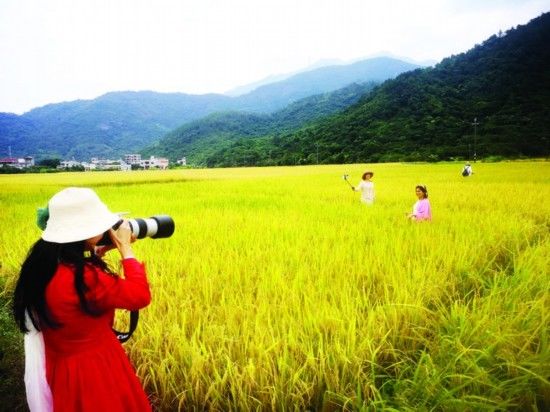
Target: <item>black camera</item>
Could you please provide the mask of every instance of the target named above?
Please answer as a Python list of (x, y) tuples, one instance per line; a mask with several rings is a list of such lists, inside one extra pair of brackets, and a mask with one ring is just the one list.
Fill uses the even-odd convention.
[[(128, 220), (132, 233), (138, 240), (146, 237), (150, 237), (154, 239), (159, 238), (168, 238), (175, 232), (175, 224), (173, 219), (167, 215), (156, 215), (149, 218), (133, 218)], [(108, 232), (105, 232), (102, 239), (96, 244), (101, 245), (110, 245), (112, 242)], [(123, 220), (121, 218), (113, 227), (114, 231), (122, 224)]]

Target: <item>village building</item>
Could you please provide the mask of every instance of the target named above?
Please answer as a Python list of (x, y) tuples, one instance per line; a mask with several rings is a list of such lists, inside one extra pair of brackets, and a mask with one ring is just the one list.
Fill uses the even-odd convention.
[(10, 167), (20, 169), (31, 167), (35, 165), (34, 158), (31, 156), (26, 156), (22, 158), (6, 157), (8, 158), (0, 158), (0, 167)]
[(57, 169), (68, 169), (80, 166), (82, 166), (81, 162), (79, 162), (75, 160), (64, 160), (66, 161), (61, 161), (59, 165), (58, 164)]
[(124, 160), (126, 163), (131, 165), (138, 164), (142, 161), (141, 156), (141, 154), (125, 154), (124, 156)]
[(156, 168), (161, 169), (167, 169), (169, 164), (169, 160), (167, 158), (163, 158), (152, 156), (148, 159), (142, 159), (140, 154), (125, 154), (124, 157), (125, 162), (130, 165), (145, 169), (152, 169)]
[(149, 159), (145, 159), (140, 161), (140, 166), (146, 169), (158, 168), (163, 170), (167, 169), (169, 164), (169, 160), (166, 158), (158, 158), (152, 155)]
[[(111, 159), (91, 158), (89, 162), (80, 162), (73, 159), (61, 161), (56, 169), (62, 170), (71, 169), (79, 167), (83, 167), (85, 171), (114, 170), (128, 171), (132, 170), (132, 166), (145, 169), (167, 169), (170, 161), (166, 158), (152, 156), (148, 159), (142, 159), (140, 154), (125, 154), (124, 160), (120, 159), (115, 160)], [(33, 157), (28, 156), (24, 158), (16, 158), (10, 157), (4, 158), (0, 158), (0, 167), (9, 167), (21, 169), (27, 167), (34, 166), (34, 161)]]
[(131, 165), (127, 163), (120, 159), (116, 160), (106, 159), (92, 158), (90, 164), (94, 165), (88, 169), (91, 170), (119, 170), (126, 171), (131, 170)]

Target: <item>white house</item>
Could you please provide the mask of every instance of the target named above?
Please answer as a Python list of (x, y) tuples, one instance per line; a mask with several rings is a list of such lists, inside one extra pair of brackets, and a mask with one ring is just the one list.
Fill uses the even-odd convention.
[(154, 168), (164, 169), (168, 168), (169, 162), (170, 161), (166, 158), (156, 158), (155, 156), (151, 156), (149, 159), (145, 159), (141, 160), (140, 165), (142, 167), (145, 169), (149, 169)]
[(110, 159), (106, 159), (92, 158), (90, 163), (91, 167), (87, 168), (85, 167), (86, 170), (120, 170), (124, 171), (131, 170), (131, 165), (127, 163), (121, 159), (115, 160)]
[(23, 158), (16, 158), (12, 157), (4, 158), (0, 158), (0, 167), (4, 167), (4, 166), (16, 168), (21, 169), (33, 166), (35, 165), (34, 160), (34, 158), (30, 156), (27, 156)]
[(124, 156), (124, 160), (126, 163), (131, 165), (136, 164), (140, 164), (141, 160), (142, 162), (141, 155), (142, 154), (125, 154)]
[(68, 169), (76, 166), (80, 166), (83, 165), (79, 162), (75, 160), (63, 160), (65, 161), (61, 161), (59, 165), (58, 164), (57, 169)]

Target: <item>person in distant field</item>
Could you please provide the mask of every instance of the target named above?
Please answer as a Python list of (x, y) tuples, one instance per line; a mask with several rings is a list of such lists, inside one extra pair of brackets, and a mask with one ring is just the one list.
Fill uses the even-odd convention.
[(467, 177), (473, 174), (473, 171), (471, 166), (470, 163), (466, 163), (462, 171), (462, 175), (463, 177)]
[[(117, 229), (112, 229), (122, 218), (111, 212), (92, 189), (75, 187), (62, 190), (52, 197), (43, 216), (45, 225), (41, 238), (32, 247), (22, 266), (14, 292), (13, 313), (20, 330), (25, 333), (25, 382), (28, 406), (31, 412), (96, 412), (150, 412), (151, 408), (148, 398), (120, 342), (112, 329), (115, 309), (139, 310), (150, 304), (151, 294), (144, 266), (135, 258), (131, 244), (135, 240), (128, 221), (124, 220)], [(123, 263), (124, 278), (117, 276), (100, 257), (109, 248), (117, 248)], [(105, 233), (109, 234), (112, 245), (98, 246)]]
[(373, 205), (375, 197), (374, 188), (374, 184), (371, 180), (373, 176), (373, 171), (365, 171), (362, 176), (362, 181), (356, 186), (358, 187), (352, 186), (352, 191), (361, 192), (361, 202), (367, 205)]
[(428, 199), (428, 193), (427, 189), (425, 185), (416, 185), (415, 191), (418, 201), (414, 204), (412, 213), (408, 215), (409, 219), (417, 221), (431, 221), (432, 217), (430, 203)]

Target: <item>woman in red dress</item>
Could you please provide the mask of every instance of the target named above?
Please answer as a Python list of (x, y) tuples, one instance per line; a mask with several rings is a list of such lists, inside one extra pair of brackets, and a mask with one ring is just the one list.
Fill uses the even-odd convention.
[[(111, 228), (121, 219), (118, 215), (111, 213), (91, 189), (81, 188), (67, 188), (53, 196), (48, 203), (49, 217), (41, 238), (33, 246), (23, 264), (14, 294), (14, 315), (20, 329), (30, 335), (34, 332), (42, 335), (45, 360), (45, 391), (38, 396), (26, 376), (27, 398), (31, 410), (52, 411), (122, 411), (151, 411), (147, 397), (123, 348), (112, 330), (115, 309), (137, 310), (149, 305), (151, 297), (144, 266), (135, 259), (131, 245), (133, 239), (128, 222), (124, 221), (115, 231)], [(114, 275), (95, 252), (104, 232), (108, 232), (113, 245), (121, 254), (124, 278)], [(26, 354), (28, 363), (30, 354)]]

